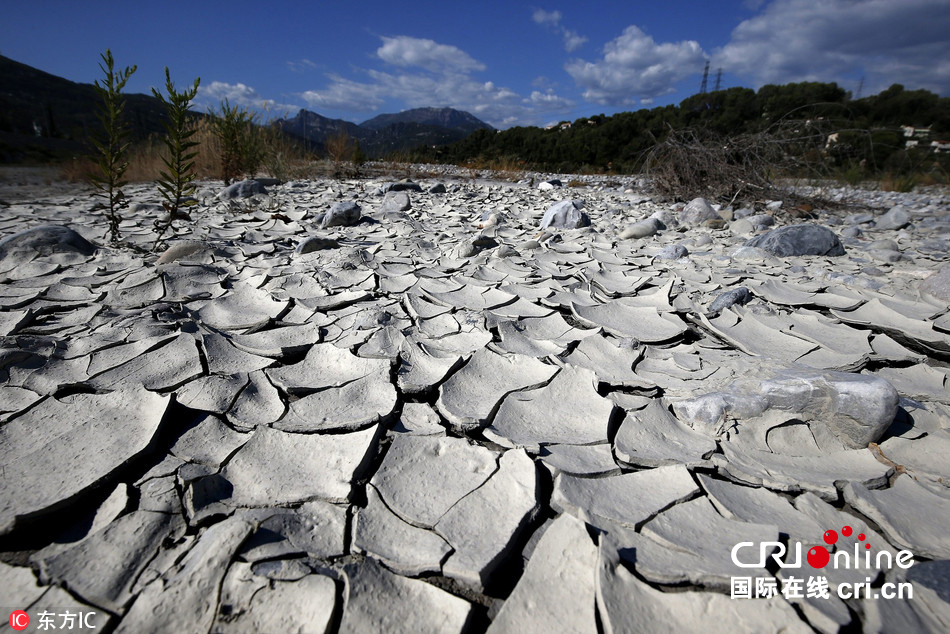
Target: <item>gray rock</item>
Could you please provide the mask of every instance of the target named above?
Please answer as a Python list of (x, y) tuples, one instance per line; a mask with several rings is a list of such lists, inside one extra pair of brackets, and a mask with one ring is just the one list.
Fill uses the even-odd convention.
[(853, 227), (847, 227), (841, 231), (841, 236), (848, 239), (859, 238), (864, 235), (862, 230), (858, 227), (851, 226)]
[(233, 183), (224, 189), (218, 194), (218, 198), (222, 200), (229, 200), (239, 198), (248, 198), (254, 195), (267, 194), (265, 187), (257, 180), (250, 179)]
[(696, 198), (691, 201), (680, 211), (679, 220), (681, 224), (689, 226), (698, 226), (710, 220), (723, 220), (713, 207), (703, 198)]
[(412, 206), (409, 194), (404, 191), (391, 191), (385, 195), (379, 212), (385, 214), (403, 212), (412, 208)]
[(537, 188), (542, 191), (549, 190), (562, 187), (562, 182), (558, 179), (555, 178), (539, 183)]
[(724, 292), (719, 294), (709, 306), (708, 311), (709, 315), (717, 315), (727, 308), (736, 305), (743, 305), (749, 302), (753, 297), (751, 293), (747, 287), (741, 286)]
[(28, 261), (39, 256), (46, 256), (58, 253), (71, 253), (86, 256), (93, 255), (98, 248), (75, 231), (65, 226), (47, 224), (24, 230), (0, 239), (0, 261)]
[(361, 206), (354, 201), (344, 201), (333, 204), (322, 218), (321, 225), (324, 228), (339, 226), (352, 226), (358, 224), (362, 216)]
[(690, 254), (687, 248), (678, 244), (670, 245), (663, 248), (656, 256), (657, 259), (666, 260), (674, 260), (686, 257)]
[(840, 256), (846, 253), (837, 236), (830, 230), (822, 226), (810, 224), (801, 224), (782, 227), (747, 241), (744, 246), (753, 247), (759, 247), (776, 256), (800, 256), (805, 255), (828, 256)]
[(843, 448), (860, 449), (879, 439), (895, 419), (899, 398), (897, 391), (885, 380), (870, 376), (838, 372), (819, 372), (791, 369), (778, 372), (771, 378), (763, 379), (751, 378), (734, 382), (727, 390), (673, 403), (673, 408), (678, 418), (699, 432), (715, 435), (726, 420), (744, 421), (762, 416), (770, 411), (807, 423), (819, 446), (831, 450)]
[(162, 264), (166, 264), (178, 261), (189, 260), (206, 261), (212, 250), (210, 246), (204, 242), (196, 240), (184, 240), (171, 243), (156, 261), (156, 265)]
[(310, 236), (300, 241), (295, 249), (295, 253), (299, 255), (310, 253), (315, 251), (339, 248), (340, 244), (336, 239), (316, 236)]
[(417, 183), (407, 180), (400, 181), (394, 182), (386, 185), (381, 188), (383, 193), (394, 192), (402, 192), (407, 191), (422, 192), (421, 186)]
[(629, 226), (622, 231), (618, 236), (620, 239), (643, 238), (654, 235), (663, 228), (662, 222), (652, 217), (640, 221)]
[(76, 496), (108, 480), (124, 465), (133, 460), (151, 448), (170, 399), (141, 389), (126, 389), (105, 394), (78, 394), (58, 400), (52, 397), (0, 428), (0, 470), (5, 475), (0, 489), (0, 535), (8, 533), (26, 520), (32, 520), (53, 509), (68, 506)]
[(597, 559), (597, 551), (583, 523), (568, 515), (561, 515), (551, 523), (538, 542), (517, 585), (503, 605), (487, 630), (489, 634), (509, 633), (514, 634), (528, 631), (549, 632), (597, 633), (595, 609), (595, 574)]
[(875, 220), (875, 228), (882, 230), (895, 230), (903, 228), (910, 224), (911, 220), (911, 214), (902, 206), (899, 205), (892, 208), (886, 213)]
[(942, 267), (922, 281), (920, 283), (918, 287), (921, 291), (946, 302), (950, 302), (950, 264), (944, 264)]
[(590, 226), (591, 222), (589, 216), (581, 210), (584, 206), (584, 201), (580, 200), (564, 200), (553, 204), (546, 211), (539, 226), (543, 229), (550, 228), (561, 228), (572, 229)]
[(471, 604), (427, 582), (399, 576), (386, 570), (372, 559), (368, 558), (360, 564), (350, 564), (343, 569), (347, 579), (344, 595), (344, 609), (339, 630), (340, 634), (364, 634), (368, 632), (414, 632), (435, 634), (443, 632), (447, 634), (462, 632), (471, 611)]
[(447, 192), (446, 186), (442, 183), (438, 183), (429, 188), (428, 193), (433, 194), (443, 194)]

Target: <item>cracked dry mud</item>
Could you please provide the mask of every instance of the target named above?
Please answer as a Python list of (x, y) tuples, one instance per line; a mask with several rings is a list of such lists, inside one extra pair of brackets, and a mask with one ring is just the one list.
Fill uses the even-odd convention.
[[(851, 191), (864, 213), (820, 209), (805, 223), (774, 203), (763, 209), (714, 209), (701, 200), (680, 206), (654, 202), (631, 178), (584, 177), (578, 188), (461, 180), (447, 173), (418, 183), (315, 180), (272, 185), (248, 198), (222, 199), (215, 183), (202, 183), (200, 204), (161, 255), (105, 245), (102, 215), (90, 190), (75, 185), (21, 186), (8, 180), (0, 190), (0, 606), (30, 611), (48, 608), (95, 611), (99, 629), (119, 632), (796, 631), (946, 631), (950, 626), (950, 369), (950, 194), (942, 189), (909, 194)], [(787, 568), (738, 569), (731, 548), (742, 541), (819, 545), (826, 530), (851, 526), (875, 552), (912, 551), (913, 568), (873, 570), (874, 583), (912, 580), (914, 600), (838, 599), (836, 586), (863, 581), (867, 571), (827, 569), (831, 598), (730, 598), (734, 575), (785, 579)], [(151, 246), (155, 188), (130, 184), (121, 232), (131, 244)], [(857, 548), (853, 535), (835, 548)]]

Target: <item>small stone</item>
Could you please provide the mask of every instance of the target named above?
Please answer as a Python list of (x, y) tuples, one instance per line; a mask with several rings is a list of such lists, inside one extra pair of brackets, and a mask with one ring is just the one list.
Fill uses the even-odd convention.
[(394, 213), (407, 211), (412, 208), (411, 201), (408, 193), (404, 191), (390, 191), (385, 196), (380, 209), (380, 213)]
[(711, 315), (717, 315), (727, 308), (736, 305), (743, 305), (749, 302), (753, 297), (751, 293), (747, 287), (741, 286), (724, 292), (719, 294), (709, 307), (707, 312)]
[(703, 198), (695, 198), (686, 205), (681, 211), (679, 215), (679, 220), (683, 225), (694, 226), (700, 225), (710, 220), (722, 221), (722, 219), (711, 205)]
[(218, 198), (222, 200), (228, 200), (238, 198), (248, 198), (254, 195), (268, 194), (263, 185), (258, 180), (244, 180), (233, 183), (218, 194)]
[(626, 228), (620, 233), (618, 237), (624, 240), (634, 238), (642, 238), (649, 237), (656, 234), (661, 228), (661, 222), (654, 218), (647, 218), (631, 225)]
[(686, 257), (690, 254), (687, 248), (678, 244), (669, 245), (662, 250), (656, 257), (657, 259), (666, 260), (674, 260)]
[(584, 201), (580, 200), (564, 200), (553, 204), (545, 213), (539, 226), (543, 229), (550, 228), (561, 228), (572, 229), (590, 226), (591, 222), (589, 216), (580, 210), (584, 207)]
[(352, 226), (358, 224), (362, 216), (360, 205), (353, 201), (342, 201), (334, 204), (325, 214), (321, 222), (321, 226), (325, 228), (337, 226)]
[(316, 236), (310, 236), (301, 241), (295, 249), (295, 253), (299, 255), (309, 253), (316, 251), (339, 248), (339, 242), (335, 239)]
[(892, 208), (886, 213), (875, 220), (875, 228), (882, 230), (897, 230), (906, 227), (911, 221), (911, 217), (907, 210), (902, 206), (899, 205)]

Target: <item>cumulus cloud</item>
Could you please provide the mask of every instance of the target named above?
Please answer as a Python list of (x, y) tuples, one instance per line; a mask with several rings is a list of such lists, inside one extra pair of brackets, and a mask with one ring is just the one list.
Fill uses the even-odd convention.
[[(404, 36), (383, 38), (383, 45), (377, 51), (378, 57), (397, 70), (363, 70), (366, 80), (360, 81), (329, 74), (329, 85), (323, 89), (307, 91), (300, 96), (311, 108), (366, 112), (378, 110), (389, 99), (399, 101), (407, 107), (451, 107), (467, 111), (499, 128), (518, 123), (534, 123), (550, 112), (569, 109), (573, 103), (556, 95), (553, 90), (537, 91), (527, 98), (508, 88), (474, 78), (472, 72), (482, 70), (484, 66), (456, 47)], [(452, 51), (447, 59), (436, 60), (441, 51)]]
[(714, 53), (713, 63), (729, 72), (751, 80), (756, 85), (802, 81), (840, 81), (847, 77), (867, 76), (867, 92), (879, 90), (893, 83), (902, 83), (910, 87), (922, 87), (945, 94), (950, 92), (950, 4), (942, 0), (775, 0), (758, 15), (742, 22), (733, 30), (729, 43)]
[(639, 100), (651, 99), (676, 91), (676, 83), (700, 71), (707, 56), (696, 41), (658, 43), (638, 27), (633, 25), (626, 28), (620, 36), (605, 45), (602, 60), (590, 62), (580, 59), (570, 61), (565, 68), (579, 86), (585, 88), (584, 97), (590, 101), (604, 105), (619, 106), (632, 106)]
[(388, 63), (402, 67), (409, 67), (414, 66), (437, 72), (468, 72), (485, 70), (485, 66), (457, 47), (438, 43), (432, 40), (403, 36), (383, 37), (383, 44), (377, 51), (378, 57)]
[(532, 13), (532, 18), (535, 23), (545, 27), (561, 35), (565, 49), (569, 52), (575, 51), (588, 41), (587, 37), (579, 35), (576, 31), (571, 30), (561, 26), (560, 22), (562, 18), (561, 12), (557, 10), (548, 12), (542, 9), (537, 9)]
[(263, 98), (253, 87), (240, 83), (233, 84), (219, 81), (212, 81), (211, 84), (200, 85), (195, 102), (196, 106), (204, 108), (205, 110), (218, 108), (221, 103), (226, 100), (232, 106), (240, 106), (255, 110), (278, 114), (295, 110), (299, 107), (291, 104), (281, 104), (272, 99)]

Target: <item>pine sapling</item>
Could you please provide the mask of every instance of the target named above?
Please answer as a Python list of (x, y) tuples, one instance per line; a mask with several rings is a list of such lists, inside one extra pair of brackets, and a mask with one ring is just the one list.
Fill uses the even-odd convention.
[(125, 101), (121, 93), (131, 75), (136, 71), (137, 66), (127, 67), (121, 71), (115, 71), (112, 53), (108, 48), (101, 56), (103, 62), (98, 65), (106, 77), (101, 85), (98, 79), (93, 86), (102, 99), (97, 115), (102, 125), (101, 137), (92, 139), (98, 151), (97, 162), (100, 171), (91, 178), (93, 184), (106, 199), (111, 243), (117, 243), (119, 239), (120, 210), (126, 206), (127, 202), (121, 189), (126, 183), (122, 178), (129, 164), (125, 157), (129, 146), (130, 127), (122, 117), (125, 105)]
[(164, 200), (162, 204), (167, 213), (166, 217), (154, 220), (154, 225), (157, 235), (153, 250), (157, 250), (164, 235), (175, 219), (188, 218), (187, 213), (181, 210), (196, 205), (197, 201), (192, 196), (196, 190), (194, 183), (196, 178), (195, 161), (198, 152), (193, 149), (199, 144), (193, 138), (197, 129), (191, 125), (189, 106), (197, 94), (200, 78), (196, 78), (192, 88), (179, 91), (171, 80), (168, 67), (165, 68), (167, 98), (157, 90), (152, 88), (153, 95), (163, 103), (166, 111), (165, 133), (164, 142), (167, 155), (162, 158), (165, 168), (160, 171), (160, 178), (157, 185)]

